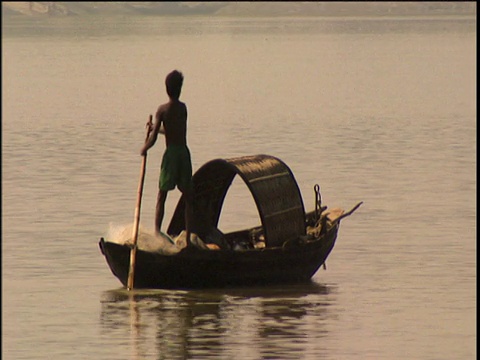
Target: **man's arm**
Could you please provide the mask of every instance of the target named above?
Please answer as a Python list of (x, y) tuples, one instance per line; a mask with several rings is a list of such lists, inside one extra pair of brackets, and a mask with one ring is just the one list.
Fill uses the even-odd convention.
[(150, 134), (144, 145), (141, 150), (141, 155), (144, 156), (146, 155), (148, 149), (152, 147), (155, 143), (156, 142), (159, 131), (161, 132), (162, 116), (163, 112), (159, 109), (156, 114), (155, 121), (153, 128), (150, 132)]

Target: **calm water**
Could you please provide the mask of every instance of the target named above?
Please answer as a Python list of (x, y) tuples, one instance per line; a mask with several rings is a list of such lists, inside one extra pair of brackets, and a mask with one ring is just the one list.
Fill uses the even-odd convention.
[[(476, 351), (476, 19), (275, 19), (203, 19), (115, 18), (111, 19), (5, 22), (2, 31), (2, 359), (475, 359)], [(319, 270), (310, 285), (209, 291), (138, 291), (128, 294), (110, 271), (96, 244), (112, 224), (127, 224), (133, 222), (145, 121), (165, 99), (163, 76), (176, 67), (186, 75), (182, 97), (189, 109), (189, 140), (194, 170), (213, 158), (266, 153), (282, 158), (293, 170), (309, 211), (314, 207), (313, 184), (320, 183), (324, 204), (348, 209), (362, 200), (365, 204), (342, 224), (337, 244), (327, 262), (327, 270)], [(236, 180), (228, 195), (219, 227), (225, 232), (259, 224), (254, 203), (244, 185)], [(144, 226), (152, 228), (160, 159), (164, 146), (162, 142), (149, 153), (141, 221)], [(175, 190), (167, 199), (166, 227), (180, 195)]]

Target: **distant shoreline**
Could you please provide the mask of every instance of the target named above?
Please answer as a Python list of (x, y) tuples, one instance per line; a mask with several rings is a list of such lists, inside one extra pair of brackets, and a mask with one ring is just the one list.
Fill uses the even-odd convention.
[(431, 19), (444, 20), (452, 19), (476, 20), (476, 15), (466, 14), (400, 14), (358, 15), (282, 15), (275, 16), (255, 15), (210, 15), (200, 14), (178, 15), (156, 15), (134, 14), (91, 14), (87, 16), (65, 16), (57, 17), (32, 15), (34, 16), (16, 15), (2, 16), (3, 21), (54, 21), (77, 20), (100, 19), (120, 19), (137, 18), (179, 19), (191, 19), (195, 18), (200, 19), (232, 19), (243, 20), (254, 19), (277, 20), (286, 19), (327, 20), (352, 20), (356, 19), (369, 20), (388, 20), (411, 19), (419, 20), (423, 19), (427, 20)]
[(168, 17), (255, 18), (282, 18), (297, 17), (313, 18), (388, 17), (436, 17), (440, 16), (471, 17), (476, 18), (476, 2), (462, 1), (445, 2), (439, 1), (418, 1), (406, 2), (398, 1), (376, 2), (372, 1), (360, 2), (265, 2), (261, 1), (249, 2), (220, 2), (74, 2), (2, 2), (2, 20), (19, 19), (81, 18), (86, 19), (93, 17)]

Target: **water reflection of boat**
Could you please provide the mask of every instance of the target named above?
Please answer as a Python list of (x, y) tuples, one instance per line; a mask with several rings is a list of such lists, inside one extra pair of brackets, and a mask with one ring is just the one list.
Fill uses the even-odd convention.
[(130, 343), (132, 352), (139, 358), (144, 358), (148, 353), (150, 358), (179, 359), (218, 358), (307, 358), (311, 355), (323, 352), (318, 341), (321, 337), (328, 336), (327, 323), (335, 318), (331, 305), (335, 305), (335, 288), (311, 282), (287, 286), (269, 286), (227, 289), (181, 291), (177, 290), (131, 290), (121, 289), (104, 292), (102, 297), (100, 321), (102, 333), (112, 341), (124, 344)]
[[(193, 231), (208, 243), (216, 243), (221, 250), (207, 250), (189, 246), (173, 256), (137, 249), (134, 284), (136, 288), (198, 288), (279, 283), (294, 283), (308, 281), (326, 260), (333, 248), (337, 237), (341, 219), (353, 213), (361, 203), (346, 213), (340, 209), (329, 210), (321, 205), (321, 199), (318, 186), (316, 190), (316, 210), (306, 213), (298, 185), (289, 167), (279, 159), (268, 155), (256, 155), (237, 158), (212, 160), (201, 167), (193, 176), (195, 198), (194, 203), (195, 222)], [(224, 234), (217, 228), (225, 196), (236, 174), (242, 178), (253, 195), (260, 216), (261, 226)], [(128, 245), (106, 241), (102, 238), (99, 245), (113, 274), (126, 286), (129, 271), (130, 249)], [(183, 196), (179, 201), (167, 232), (174, 237), (185, 229)]]

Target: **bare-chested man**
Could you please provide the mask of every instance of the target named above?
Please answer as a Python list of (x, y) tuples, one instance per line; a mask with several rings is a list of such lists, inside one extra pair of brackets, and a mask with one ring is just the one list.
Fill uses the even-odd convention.
[(187, 109), (185, 104), (179, 100), (180, 95), (183, 83), (183, 76), (181, 72), (175, 70), (168, 74), (165, 81), (167, 93), (170, 99), (168, 103), (160, 105), (156, 113), (154, 125), (149, 137), (146, 141), (141, 151), (142, 156), (146, 154), (147, 150), (155, 144), (158, 133), (165, 134), (166, 148), (162, 160), (160, 177), (159, 182), (159, 191), (157, 200), (155, 222), (155, 231), (160, 234), (164, 214), (165, 204), (168, 192), (177, 186), (184, 196), (186, 205), (185, 214), (186, 235), (187, 245), (190, 245), (190, 237), (191, 231), (193, 190), (192, 181), (192, 166), (190, 153), (187, 144), (186, 136), (187, 126)]

